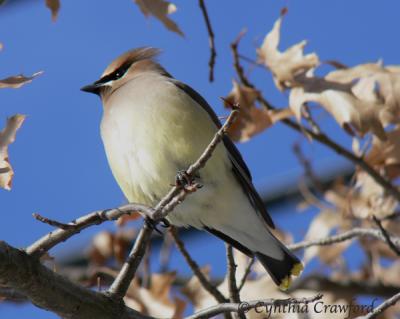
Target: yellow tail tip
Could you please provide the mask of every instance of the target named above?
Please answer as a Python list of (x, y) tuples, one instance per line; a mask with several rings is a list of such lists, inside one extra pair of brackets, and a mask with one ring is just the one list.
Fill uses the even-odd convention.
[(284, 277), (281, 282), (279, 286), (280, 289), (284, 291), (288, 290), (292, 282), (292, 280), (291, 276), (296, 276), (300, 275), (300, 274), (304, 268), (302, 264), (300, 263), (296, 263), (291, 270), (290, 275)]
[(299, 276), (302, 271), (304, 268), (302, 264), (303, 263), (298, 263), (294, 265), (291, 271), (291, 275), (295, 276)]
[(284, 291), (288, 290), (289, 286), (290, 288), (291, 282), (291, 278), (288, 276), (287, 276), (283, 278), (279, 286), (280, 289)]

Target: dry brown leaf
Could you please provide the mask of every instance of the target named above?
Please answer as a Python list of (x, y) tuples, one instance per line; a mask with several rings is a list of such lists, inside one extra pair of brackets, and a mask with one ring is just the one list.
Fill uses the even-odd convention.
[(184, 35), (176, 23), (167, 16), (177, 11), (177, 7), (173, 3), (163, 0), (133, 0), (139, 7), (143, 14), (147, 17), (152, 15), (162, 22), (167, 29), (171, 31), (175, 32), (182, 36)]
[(136, 279), (133, 280), (124, 299), (127, 305), (145, 314), (156, 317), (167, 318), (182, 318), (187, 303), (177, 297), (171, 298), (171, 290), (172, 284), (175, 279), (176, 275), (173, 271), (168, 273), (158, 274), (151, 274), (151, 285), (149, 288), (141, 287)]
[(134, 221), (140, 218), (141, 217), (140, 213), (136, 212), (134, 212), (128, 215), (124, 215), (119, 218), (116, 222), (117, 226), (123, 227), (121, 226), (123, 226), (127, 223), (131, 221)]
[(350, 134), (354, 134), (354, 130), (362, 136), (370, 131), (382, 140), (386, 138), (381, 116), (384, 111), (385, 106), (380, 99), (375, 90), (375, 81), (372, 77), (362, 78), (356, 83), (347, 83), (345, 84), (329, 81), (323, 78), (316, 77), (310, 72), (306, 75), (297, 77), (298, 81), (302, 83), (302, 87), (293, 88), (290, 93), (289, 100), (289, 105), (300, 122), (302, 115), (302, 109), (306, 103), (313, 102), (317, 103), (327, 110), (344, 129)]
[(58, 14), (60, 7), (60, 0), (46, 0), (46, 4), (47, 8), (49, 8), (51, 12), (52, 20), (54, 22), (57, 20)]
[(229, 102), (224, 104), (226, 107), (238, 103), (240, 107), (240, 113), (236, 120), (228, 131), (228, 135), (235, 141), (246, 142), (253, 136), (263, 131), (278, 121), (293, 115), (292, 111), (289, 108), (277, 110), (268, 110), (264, 108), (258, 108), (256, 105), (256, 101), (259, 96), (259, 92), (252, 88), (239, 84), (235, 81), (233, 81), (233, 89), (225, 99)]
[(297, 86), (295, 77), (299, 74), (304, 73), (311, 69), (316, 67), (319, 63), (319, 57), (314, 53), (304, 55), (303, 50), (307, 43), (305, 40), (294, 45), (282, 52), (278, 49), (280, 38), (280, 30), (283, 17), (286, 11), (284, 11), (274, 25), (272, 30), (267, 34), (261, 47), (257, 50), (260, 60), (271, 70), (277, 88), (282, 91), (287, 88)]
[(108, 231), (102, 231), (97, 234), (93, 237), (91, 247), (89, 252), (90, 260), (96, 264), (101, 265), (105, 264), (106, 261), (113, 256), (113, 234)]
[(126, 255), (129, 248), (137, 232), (133, 229), (128, 230), (120, 230), (116, 233), (105, 231), (100, 232), (93, 237), (91, 246), (89, 250), (89, 254), (90, 260), (96, 264), (101, 265), (105, 264), (110, 258), (115, 258), (118, 262), (122, 264), (125, 260)]
[(376, 62), (378, 63), (371, 63), (358, 65), (354, 67), (343, 70), (334, 71), (327, 74), (325, 78), (326, 80), (344, 84), (353, 82), (356, 80), (364, 78), (369, 78), (376, 83), (376, 91), (383, 101), (385, 106), (380, 112), (379, 116), (384, 126), (391, 123), (398, 123), (400, 120), (400, 66), (395, 66), (395, 65), (384, 67), (381, 61)]
[(0, 80), (0, 88), (19, 88), (25, 84), (29, 83), (36, 77), (42, 74), (43, 72), (44, 71), (40, 71), (33, 74), (33, 75), (29, 77), (25, 77), (24, 75), (20, 75), (8, 77), (4, 79)]
[(365, 157), (365, 160), (371, 165), (379, 169), (382, 168), (385, 170), (386, 175), (393, 179), (400, 175), (400, 126), (397, 126), (394, 130), (387, 133), (387, 141), (381, 141), (375, 138), (373, 140), (371, 149)]
[(0, 187), (10, 191), (14, 172), (11, 165), (9, 161), (8, 150), (8, 146), (15, 141), (16, 133), (22, 124), (25, 119), (25, 115), (18, 114), (11, 117), (7, 120), (6, 126), (0, 133)]
[[(337, 227), (339, 224), (340, 215), (333, 211), (327, 209), (320, 212), (312, 221), (305, 236), (304, 240), (315, 240), (326, 237), (331, 233), (333, 229)], [(305, 265), (307, 263), (316, 256), (320, 255), (322, 250), (327, 249), (324, 247), (314, 246), (307, 249), (304, 254), (303, 261)], [(340, 252), (338, 255), (340, 256)]]
[(397, 200), (392, 196), (388, 195), (383, 187), (379, 184), (368, 174), (362, 171), (358, 171), (356, 175), (356, 182), (355, 187), (358, 194), (353, 196), (357, 199), (351, 202), (353, 215), (358, 218), (371, 218), (373, 215), (379, 218), (383, 218), (392, 214), (393, 214), (397, 207)]

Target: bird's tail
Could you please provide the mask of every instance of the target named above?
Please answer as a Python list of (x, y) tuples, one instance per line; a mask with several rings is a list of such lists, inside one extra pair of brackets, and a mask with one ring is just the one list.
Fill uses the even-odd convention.
[[(270, 275), (274, 282), (283, 290), (287, 290), (291, 283), (292, 276), (298, 276), (303, 269), (303, 266), (299, 259), (291, 252), (287, 248), (284, 244), (279, 241), (270, 231), (263, 227), (264, 236), (260, 236), (260, 232), (254, 231), (243, 236), (242, 232), (225, 228), (225, 232), (219, 231), (213, 228), (205, 227), (206, 230), (228, 243), (243, 253), (249, 256), (256, 256), (261, 263)], [(266, 239), (260, 241), (260, 237)]]
[(287, 290), (291, 283), (292, 276), (298, 276), (301, 272), (303, 270), (303, 266), (299, 259), (293, 254), (282, 244), (281, 247), (283, 250), (283, 259), (278, 260), (266, 255), (259, 252), (254, 253), (257, 258), (261, 263), (267, 271), (275, 283), (283, 290)]

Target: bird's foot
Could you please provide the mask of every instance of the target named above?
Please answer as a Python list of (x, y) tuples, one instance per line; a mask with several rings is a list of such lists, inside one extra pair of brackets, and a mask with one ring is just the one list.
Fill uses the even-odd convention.
[(185, 170), (180, 170), (182, 171), (178, 171), (178, 172), (175, 179), (175, 186), (184, 188), (187, 192), (192, 192), (202, 187), (204, 186), (196, 181), (196, 178), (200, 178), (200, 176), (199, 175), (191, 176), (193, 175), (187, 173)]
[(148, 216), (147, 215), (144, 219), (144, 221), (148, 227), (155, 231), (161, 235), (163, 235), (163, 234), (157, 227), (159, 223), (161, 227), (166, 228), (170, 227), (170, 222), (165, 218), (163, 218), (159, 221), (157, 221)]
[(184, 188), (193, 183), (194, 178), (184, 170), (179, 170), (175, 178), (175, 185), (178, 187), (184, 187)]

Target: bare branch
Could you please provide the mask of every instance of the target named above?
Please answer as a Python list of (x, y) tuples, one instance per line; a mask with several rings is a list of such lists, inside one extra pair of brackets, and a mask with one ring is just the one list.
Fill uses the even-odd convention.
[(400, 292), (390, 298), (385, 301), (377, 307), (370, 313), (363, 317), (363, 319), (371, 319), (375, 318), (382, 313), (387, 309), (392, 306), (396, 304), (400, 299)]
[[(301, 133), (305, 133), (320, 143), (328, 147), (335, 152), (357, 165), (367, 173), (380, 185), (385, 188), (385, 190), (393, 196), (400, 202), (400, 192), (398, 188), (392, 184), (389, 180), (384, 177), (364, 160), (363, 158), (356, 155), (334, 141), (322, 132), (315, 132), (289, 119), (284, 119), (280, 121), (287, 126)], [(255, 85), (251, 83), (244, 73), (242, 66), (241, 67), (238, 51), (238, 47), (240, 40), (243, 36), (243, 32), (241, 32), (236, 40), (231, 45), (234, 61), (234, 67), (241, 82), (245, 85), (256, 90)], [(257, 99), (265, 108), (272, 110), (277, 109), (269, 103), (260, 93)]]
[[(239, 303), (241, 302), (240, 298), (240, 294), (237, 286), (236, 279), (236, 270), (237, 266), (234, 259), (232, 246), (228, 244), (226, 244), (227, 265), (228, 281), (229, 288), (230, 300), (233, 303)], [(241, 319), (247, 319), (242, 311), (239, 311), (237, 315)]]
[(273, 299), (259, 300), (249, 301), (240, 303), (225, 303), (214, 306), (200, 311), (184, 319), (199, 319), (210, 318), (217, 315), (228, 312), (232, 312), (236, 313), (241, 312), (247, 312), (251, 309), (258, 307), (273, 306), (279, 306), (297, 304), (307, 304), (312, 303), (323, 298), (323, 294), (318, 294), (314, 296), (309, 298), (303, 298), (295, 299), (297, 298), (279, 299)]
[[(386, 241), (385, 237), (381, 231), (377, 229), (361, 228), (355, 228), (351, 230), (344, 232), (340, 234), (324, 238), (314, 240), (304, 241), (298, 243), (287, 245), (288, 248), (293, 251), (306, 248), (313, 246), (323, 246), (345, 241), (350, 240), (357, 237), (363, 237), (367, 236), (372, 237), (384, 241)], [(400, 237), (389, 236), (391, 242), (398, 247), (400, 247)]]
[(218, 289), (218, 288), (211, 283), (206, 277), (200, 269), (199, 265), (192, 258), (189, 253), (186, 249), (182, 240), (180, 239), (176, 229), (173, 227), (171, 227), (170, 232), (173, 238), (178, 249), (181, 253), (194, 274), (198, 279), (202, 286), (214, 297), (217, 302), (222, 303), (228, 302), (227, 300), (223, 295)]
[(87, 289), (71, 282), (71, 281), (43, 266), (38, 259), (25, 253), (24, 251), (17, 249), (4, 242), (0, 242), (0, 284), (8, 287), (25, 296), (34, 304), (40, 307), (51, 311), (63, 318), (72, 319), (85, 319), (89, 318), (106, 319), (113, 319), (117, 318), (130, 319), (149, 319), (153, 317), (143, 315), (138, 312), (128, 308), (122, 303), (112, 299), (104, 294)]
[(141, 262), (146, 250), (147, 245), (151, 237), (153, 229), (145, 222), (139, 233), (134, 245), (128, 257), (124, 263), (121, 269), (108, 291), (109, 294), (114, 298), (118, 299), (122, 299), (125, 295), (134, 276)]
[(35, 242), (26, 249), (26, 252), (31, 255), (40, 256), (58, 244), (65, 241), (72, 236), (93, 225), (98, 225), (106, 221), (110, 221), (115, 220), (124, 215), (128, 215), (134, 212), (139, 212), (147, 216), (152, 215), (155, 209), (139, 204), (131, 203), (114, 209), (104, 210), (92, 212), (73, 221), (69, 225), (73, 225), (75, 226), (67, 229), (58, 229), (47, 234)]
[(385, 239), (386, 242), (391, 249), (399, 256), (400, 256), (400, 251), (399, 247), (396, 246), (391, 239), (391, 237), (383, 226), (381, 221), (375, 216), (373, 216), (373, 220), (376, 224), (380, 230)]
[(240, 292), (243, 287), (244, 286), (247, 279), (251, 272), (251, 269), (255, 261), (255, 257), (253, 255), (250, 260), (246, 268), (240, 283), (238, 287), (238, 291)]
[(33, 213), (32, 216), (39, 221), (46, 224), (65, 230), (71, 229), (75, 229), (76, 227), (76, 225), (72, 223), (67, 224), (56, 221), (40, 215), (41, 214), (35, 213)]
[(329, 278), (324, 275), (314, 274), (310, 274), (312, 275), (299, 277), (290, 287), (288, 292), (290, 293), (298, 290), (321, 291), (331, 292), (336, 295), (350, 299), (357, 295), (372, 296), (370, 295), (381, 296), (387, 298), (400, 291), (400, 287), (396, 285), (391, 285), (385, 284), (378, 280), (373, 278), (369, 279), (361, 278), (356, 275), (354, 276), (347, 276), (344, 278)]
[(217, 55), (215, 47), (215, 37), (210, 20), (208, 14), (207, 9), (205, 5), (204, 0), (199, 0), (199, 5), (201, 9), (206, 25), (209, 37), (210, 56), (209, 63), (209, 81), (212, 82), (214, 81), (214, 70), (216, 55)]

